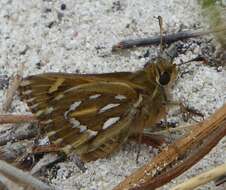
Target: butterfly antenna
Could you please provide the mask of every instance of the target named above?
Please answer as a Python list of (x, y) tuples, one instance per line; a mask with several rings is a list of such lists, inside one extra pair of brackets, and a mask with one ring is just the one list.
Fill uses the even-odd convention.
[(137, 134), (137, 142), (138, 140), (137, 151), (136, 162), (138, 165), (139, 161), (139, 158), (141, 149), (141, 145), (143, 137), (143, 132), (146, 124), (144, 120), (143, 120), (141, 124), (142, 127), (140, 129)]
[(137, 150), (136, 163), (138, 164), (139, 163), (139, 159), (141, 147), (141, 143), (143, 134), (142, 132), (139, 132), (138, 137), (138, 141)]
[(163, 51), (163, 18), (160, 16), (157, 17), (159, 23), (160, 33), (160, 53), (164, 52)]

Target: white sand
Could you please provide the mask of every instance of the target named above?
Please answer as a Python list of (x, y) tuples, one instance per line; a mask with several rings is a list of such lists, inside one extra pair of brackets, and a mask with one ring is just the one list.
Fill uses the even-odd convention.
[[(121, 71), (134, 71), (141, 68), (148, 59), (138, 57), (144, 54), (148, 48), (141, 48), (123, 55), (110, 53), (112, 45), (123, 39), (131, 37), (141, 37), (159, 34), (158, 21), (152, 17), (160, 15), (164, 18), (164, 27), (167, 32), (177, 31), (182, 24), (184, 28), (193, 29), (195, 25), (204, 25), (200, 12), (195, 0), (131, 0), (119, 1), (122, 7), (117, 7), (112, 0), (75, 0), (56, 1), (46, 0), (28, 0), (0, 0), (0, 75), (6, 74), (10, 76), (16, 73), (19, 64), (24, 63), (25, 67), (24, 76), (40, 73), (54, 71), (88, 73), (97, 73)], [(80, 189), (89, 190), (102, 190), (111, 189), (125, 177), (153, 157), (157, 150), (144, 146), (142, 148), (139, 166), (135, 162), (135, 145), (126, 144), (121, 151), (114, 154), (109, 158), (95, 161), (86, 165), (88, 170), (82, 174), (72, 162), (59, 163), (60, 168), (57, 172), (57, 177), (51, 182), (64, 190)], [(216, 68), (197, 64), (193, 64), (182, 68), (191, 72), (178, 82), (173, 90), (174, 98), (183, 100), (186, 104), (199, 110), (207, 116), (226, 102), (226, 71), (217, 72)], [(184, 175), (176, 179), (163, 189), (167, 189), (171, 186), (180, 182), (189, 177), (223, 162), (226, 157), (226, 142), (222, 142), (207, 156)], [(201, 51), (200, 46), (194, 43), (186, 55), (182, 55), (175, 61), (179, 62), (179, 59), (188, 60), (197, 56)], [(11, 113), (27, 113), (27, 107), (16, 96), (11, 109)], [(0, 108), (6, 91), (0, 89)], [(216, 189), (213, 183), (199, 189)], [(155, 46), (149, 50), (152, 56), (157, 54), (157, 50)], [(62, 3), (66, 3), (66, 10), (62, 11), (60, 7)], [(180, 117), (171, 117), (171, 120), (181, 121)], [(24, 55), (20, 55), (27, 47), (28, 49)], [(204, 46), (209, 44), (203, 39)]]

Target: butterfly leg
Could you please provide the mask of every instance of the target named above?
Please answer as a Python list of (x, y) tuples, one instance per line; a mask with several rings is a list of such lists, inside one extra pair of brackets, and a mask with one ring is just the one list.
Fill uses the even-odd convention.
[(140, 124), (142, 130), (139, 130), (136, 136), (138, 137), (136, 138), (138, 143), (137, 144), (137, 150), (136, 163), (138, 164), (139, 157), (141, 148), (141, 144), (143, 135), (143, 129), (142, 129), (145, 125), (145, 121), (146, 121), (145, 117), (143, 116), (144, 117), (140, 122), (142, 123)]
[(145, 130), (143, 129), (153, 128), (154, 124), (162, 117), (162, 113), (160, 112), (165, 112), (165, 110), (163, 109), (156, 115), (160, 115), (158, 116), (149, 118), (150, 116), (149, 112), (144, 109), (146, 108), (143, 108), (142, 112), (143, 112), (137, 128), (138, 130), (133, 133), (130, 137), (130, 139), (137, 142), (137, 153), (136, 162), (138, 163), (140, 152), (141, 147), (140, 146), (141, 144), (145, 144), (151, 146), (157, 147), (161, 145), (164, 142), (162, 137), (160, 140), (160, 135), (153, 135), (149, 133), (145, 133)]
[(192, 119), (197, 122), (199, 122), (194, 119), (195, 116), (200, 117), (203, 119), (204, 119), (204, 115), (198, 110), (191, 108), (185, 105), (181, 102), (177, 101), (171, 101), (167, 100), (165, 104), (169, 107), (171, 106), (175, 106), (179, 107), (182, 114), (182, 116), (184, 120), (185, 121), (186, 121), (191, 118)]
[(183, 119), (186, 121), (190, 118), (195, 121), (198, 122), (198, 121), (194, 119), (194, 115), (195, 116), (202, 118), (203, 121), (204, 119), (204, 115), (199, 111), (195, 109), (191, 108), (190, 109), (187, 105), (186, 107), (183, 103), (180, 103), (180, 109), (182, 113)]
[[(164, 137), (162, 135), (150, 134), (142, 133), (142, 137), (140, 142), (141, 144), (145, 144), (149, 146), (151, 146), (157, 148), (161, 146), (162, 144), (166, 142)], [(139, 143), (139, 140), (136, 135), (134, 135), (130, 137), (129, 140), (134, 141), (138, 143)]]

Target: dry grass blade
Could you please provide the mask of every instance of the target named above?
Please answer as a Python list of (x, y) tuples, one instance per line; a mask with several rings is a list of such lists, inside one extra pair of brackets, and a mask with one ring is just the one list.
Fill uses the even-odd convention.
[(57, 162), (57, 161), (61, 159), (61, 157), (57, 154), (48, 154), (44, 155), (42, 159), (39, 160), (37, 164), (33, 167), (30, 173), (33, 175), (37, 174), (38, 173), (44, 168), (45, 168), (50, 165)]
[(2, 108), (4, 112), (7, 112), (10, 107), (14, 96), (17, 90), (18, 89), (22, 79), (22, 75), (24, 68), (24, 64), (21, 64), (18, 69), (18, 71), (15, 77), (13, 78), (11, 83), (7, 91), (6, 95), (6, 99), (4, 103), (3, 104), (3, 108)]
[(221, 176), (216, 179), (215, 180), (215, 185), (218, 186), (226, 182), (226, 171), (225, 174)]
[(28, 123), (32, 122), (30, 123), (38, 122), (37, 118), (33, 115), (29, 114), (30, 115), (15, 115), (9, 114), (7, 115), (0, 115), (0, 124), (18, 123)]
[[(118, 43), (112, 47), (112, 51), (115, 51), (123, 49), (127, 49), (137, 47), (149, 46), (154, 45), (159, 45), (161, 41), (161, 37), (159, 36), (157, 37), (151, 37), (136, 39), (132, 39), (124, 40)], [(180, 32), (173, 34), (168, 34), (162, 37), (164, 38), (162, 39), (164, 44), (170, 44), (177, 41), (184, 40), (191, 38), (194, 38), (199, 37), (204, 35), (208, 35), (211, 33), (215, 33), (224, 32), (226, 29), (225, 27), (224, 27), (216, 29), (204, 32), (205, 31), (190, 32), (186, 31), (184, 32)]]
[(193, 130), (186, 137), (179, 139), (172, 144), (163, 149), (161, 153), (156, 156), (153, 160), (139, 169), (128, 177), (116, 187), (115, 186), (114, 190), (138, 189), (142, 190), (149, 189), (154, 189), (163, 185), (184, 172), (196, 163), (206, 155), (219, 141), (222, 138), (226, 135), (226, 105), (225, 105), (214, 114), (206, 120), (194, 126)]
[(11, 82), (6, 94), (6, 99), (3, 105), (3, 111), (7, 112), (10, 107), (11, 103), (16, 92), (19, 86), (21, 81), (21, 77), (18, 75), (17, 75), (13, 78), (12, 82)]
[(17, 181), (21, 183), (22, 184), (24, 184), (38, 190), (53, 190), (53, 188), (40, 181), (32, 176), (24, 172), (23, 171), (16, 168), (5, 162), (0, 160), (0, 172), (11, 179), (16, 179), (13, 181)]
[(14, 182), (5, 176), (4, 174), (0, 173), (0, 180), (1, 184), (0, 185), (0, 189), (5, 190), (9, 190), (7, 189), (12, 190), (16, 189), (18, 190), (22, 190), (21, 186), (19, 186), (21, 185)]
[(182, 190), (193, 189), (199, 186), (207, 183), (225, 174), (226, 172), (226, 164), (222, 164), (222, 165), (216, 167), (211, 170), (210, 170), (192, 178), (185, 182), (176, 186), (170, 190)]

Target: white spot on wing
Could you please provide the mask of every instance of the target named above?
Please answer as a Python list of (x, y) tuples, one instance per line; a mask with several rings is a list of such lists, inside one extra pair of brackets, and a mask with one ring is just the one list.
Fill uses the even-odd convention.
[(53, 112), (54, 110), (54, 108), (52, 107), (48, 107), (50, 108), (46, 108), (45, 110), (39, 110), (39, 111), (35, 113), (36, 117), (38, 117), (43, 114), (46, 114), (47, 115)]
[(60, 138), (58, 139), (54, 141), (53, 140), (53, 144), (57, 144), (55, 145), (60, 144), (64, 141), (62, 140), (64, 139)]
[(119, 106), (121, 104), (116, 103), (118, 104), (108, 104), (99, 110), (99, 113), (102, 113), (112, 108)]
[(32, 109), (36, 108), (37, 106), (38, 108), (39, 103), (37, 103), (29, 107)]
[(71, 125), (72, 123), (72, 128), (78, 128), (79, 129), (81, 133), (87, 130), (87, 126), (83, 125), (81, 125), (79, 121), (73, 118), (71, 118), (70, 121)]
[(64, 118), (67, 119), (68, 119), (68, 113), (75, 110), (82, 102), (83, 101), (75, 101), (74, 103), (70, 105), (69, 109), (64, 113)]
[(44, 113), (44, 110), (40, 110), (34, 114), (36, 115), (34, 116), (38, 117)]
[(77, 101), (75, 102), (72, 104), (71, 104), (69, 109), (70, 111), (74, 111), (81, 103), (81, 101)]
[(48, 137), (50, 137), (56, 134), (56, 132), (54, 131), (50, 131), (52, 132), (49, 132), (45, 135)]
[(45, 121), (41, 121), (41, 124), (45, 124), (43, 125), (48, 124), (49, 124), (53, 122), (53, 120), (51, 119), (49, 119)]
[(31, 84), (32, 83), (28, 80), (23, 80), (20, 85), (20, 86), (24, 86), (23, 87)]
[(89, 135), (90, 138), (96, 136), (98, 132), (96, 131), (94, 131), (89, 129), (86, 131), (90, 134)]
[(54, 99), (55, 100), (59, 100), (63, 98), (65, 96), (62, 94), (57, 95)]
[(33, 102), (36, 98), (35, 97), (33, 98), (27, 99), (26, 102), (29, 103)]
[(32, 90), (28, 90), (21, 93), (24, 95), (28, 95), (32, 93)]
[(83, 125), (81, 125), (77, 127), (79, 128), (81, 133), (87, 130), (87, 126)]
[(107, 119), (103, 125), (102, 129), (104, 129), (104, 130), (110, 127), (118, 121), (119, 121), (120, 117), (111, 117), (113, 118), (109, 118), (108, 121)]
[(54, 110), (54, 108), (52, 107), (50, 107), (46, 109), (45, 114), (49, 114), (53, 112)]
[(119, 100), (123, 100), (126, 99), (126, 96), (122, 95), (118, 94), (120, 95), (116, 95), (115, 98), (115, 99)]
[(97, 94), (89, 96), (89, 99), (96, 99), (102, 95), (100, 94)]
[(71, 118), (70, 121), (71, 124), (73, 125), (72, 128), (77, 128), (80, 124), (81, 123), (77, 120), (73, 118)]

